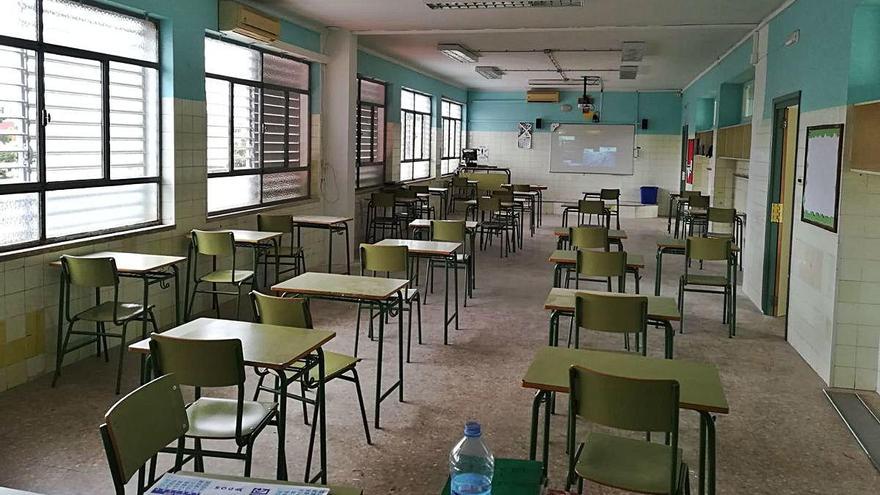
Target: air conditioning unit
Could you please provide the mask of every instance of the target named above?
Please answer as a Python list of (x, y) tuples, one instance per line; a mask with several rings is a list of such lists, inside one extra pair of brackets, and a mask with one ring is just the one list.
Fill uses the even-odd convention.
[(559, 103), (560, 95), (559, 91), (551, 90), (531, 90), (527, 92), (527, 102), (550, 103)]
[(279, 19), (271, 17), (249, 7), (230, 0), (221, 0), (219, 6), (219, 30), (233, 32), (237, 34), (263, 42), (272, 42), (278, 39), (280, 32), (280, 23)]

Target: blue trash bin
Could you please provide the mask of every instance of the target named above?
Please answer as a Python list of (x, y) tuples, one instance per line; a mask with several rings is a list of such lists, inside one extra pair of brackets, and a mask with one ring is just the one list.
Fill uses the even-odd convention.
[(660, 189), (656, 186), (643, 186), (640, 188), (641, 198), (641, 203), (646, 205), (650, 205), (657, 204), (658, 190)]

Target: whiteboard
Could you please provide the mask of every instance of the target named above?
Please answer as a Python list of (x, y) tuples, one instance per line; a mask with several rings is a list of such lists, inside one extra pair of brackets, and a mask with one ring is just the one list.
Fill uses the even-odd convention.
[(551, 127), (550, 160), (550, 173), (632, 175), (634, 162), (633, 153), (635, 145), (635, 125), (565, 124), (554, 124)]

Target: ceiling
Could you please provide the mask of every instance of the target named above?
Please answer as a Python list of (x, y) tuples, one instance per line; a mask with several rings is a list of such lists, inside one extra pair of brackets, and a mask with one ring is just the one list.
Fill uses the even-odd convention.
[[(568, 78), (577, 80), (585, 74), (601, 76), (607, 90), (648, 90), (681, 89), (786, 0), (584, 0), (583, 7), (474, 10), (430, 10), (423, 0), (258, 0), (274, 11), (314, 20), (323, 25), (347, 29), (359, 34), (360, 44), (460, 86), (474, 89), (508, 91), (527, 89), (529, 79), (562, 79), (543, 50), (592, 50), (588, 52), (561, 51), (553, 53)], [(646, 41), (647, 49), (635, 80), (620, 80), (617, 70), (621, 64), (619, 51), (622, 41)], [(537, 53), (482, 53), (477, 64), (460, 63), (450, 59), (435, 49), (438, 43), (459, 43), (477, 52), (511, 50), (537, 50)], [(487, 80), (473, 70), (476, 65), (497, 66), (506, 71), (501, 80)], [(545, 72), (520, 72), (524, 69)]]

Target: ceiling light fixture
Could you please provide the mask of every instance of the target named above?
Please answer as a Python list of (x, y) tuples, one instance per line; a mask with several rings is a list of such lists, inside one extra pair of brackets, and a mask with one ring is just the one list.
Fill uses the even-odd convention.
[(495, 1), (491, 0), (484, 0), (482, 1), (426, 1), (425, 3), (428, 8), (434, 10), (484, 9), (525, 8), (544, 8), (567, 7), (583, 7), (583, 0), (499, 0)]
[(621, 62), (641, 62), (644, 56), (646, 49), (646, 43), (642, 41), (623, 41), (622, 45)]
[(501, 79), (504, 73), (502, 70), (495, 66), (478, 66), (474, 69), (477, 73), (488, 79)]
[(632, 80), (636, 79), (637, 74), (639, 66), (634, 65), (621, 65), (619, 72), (619, 78), (622, 80)]
[(478, 53), (459, 44), (438, 44), (437, 49), (450, 58), (461, 63), (475, 63), (479, 60), (479, 55)]

